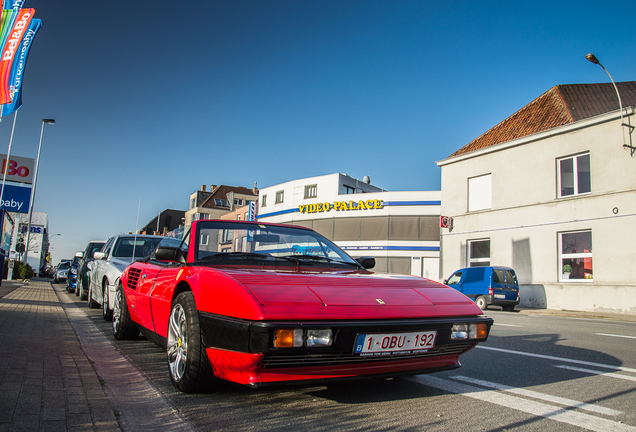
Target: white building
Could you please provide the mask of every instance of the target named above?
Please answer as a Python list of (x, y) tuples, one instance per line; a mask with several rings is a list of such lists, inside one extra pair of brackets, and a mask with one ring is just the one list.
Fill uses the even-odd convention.
[[(521, 305), (542, 308), (624, 313), (636, 313), (636, 170), (631, 127), (624, 127), (613, 84), (581, 84), (556, 86), (446, 159), (437, 163), (442, 169), (442, 214), (453, 218), (453, 229), (443, 229), (441, 238), (442, 260), (442, 276), (447, 277), (458, 268), (485, 265), (507, 265), (516, 270), (521, 288)], [(632, 107), (636, 105), (636, 82), (617, 83), (625, 109), (623, 115), (625, 123), (635, 124)]]
[(441, 193), (437, 191), (389, 192), (370, 184), (367, 176), (363, 182), (345, 175), (336, 173), (327, 175), (296, 180), (259, 190), (258, 221), (291, 224), (312, 228), (334, 242), (353, 257), (372, 256), (377, 260), (373, 271), (416, 275), (439, 280), (439, 222)]
[[(40, 212), (32, 212), (31, 227), (31, 232), (29, 238), (29, 244), (27, 252), (27, 261), (36, 275), (46, 264), (46, 258), (49, 246), (48, 221), (48, 214)], [(14, 228), (13, 238), (11, 243), (10, 256), (11, 259), (20, 259), (22, 255), (16, 252), (16, 243), (21, 242), (26, 245), (29, 216), (27, 213), (19, 213), (11, 212), (13, 218), (17, 229)]]

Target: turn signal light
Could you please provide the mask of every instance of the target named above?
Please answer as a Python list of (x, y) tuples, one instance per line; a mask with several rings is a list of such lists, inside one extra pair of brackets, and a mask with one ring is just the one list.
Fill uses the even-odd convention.
[(470, 338), (473, 339), (482, 339), (487, 337), (488, 335), (488, 329), (486, 324), (484, 323), (477, 323), (475, 324), (471, 324), (470, 329)]
[(275, 333), (274, 342), (274, 347), (279, 348), (303, 347), (303, 329), (277, 329)]

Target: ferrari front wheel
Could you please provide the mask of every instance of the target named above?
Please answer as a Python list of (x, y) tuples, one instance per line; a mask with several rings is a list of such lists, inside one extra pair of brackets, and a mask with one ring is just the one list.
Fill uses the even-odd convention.
[(180, 391), (188, 393), (206, 391), (211, 389), (215, 383), (214, 374), (202, 343), (201, 331), (198, 312), (193, 294), (189, 292), (184, 292), (175, 297), (170, 314), (167, 344), (167, 353), (170, 377), (175, 388)]
[(114, 306), (112, 316), (113, 335), (117, 340), (132, 339), (137, 337), (139, 333), (139, 329), (130, 317), (129, 311), (122, 284), (120, 283), (114, 297)]

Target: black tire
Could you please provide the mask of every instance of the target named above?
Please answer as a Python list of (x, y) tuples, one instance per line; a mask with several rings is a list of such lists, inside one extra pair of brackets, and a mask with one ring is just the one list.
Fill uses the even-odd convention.
[(123, 287), (120, 283), (115, 295), (112, 319), (113, 329), (113, 336), (118, 340), (123, 340), (136, 339), (139, 334), (139, 330), (135, 323), (131, 319), (129, 312), (126, 298), (123, 289)]
[(112, 319), (113, 312), (109, 307), (109, 295), (108, 284), (104, 282), (103, 291), (103, 298), (102, 305), (103, 313), (103, 317), (105, 321), (111, 321)]
[(478, 296), (474, 301), (477, 306), (480, 307), (481, 310), (486, 310), (488, 306), (487, 302), (485, 297), (481, 296)]
[(88, 293), (88, 299), (87, 306), (92, 309), (100, 307), (100, 304), (96, 302), (93, 298), (92, 286), (89, 286)]
[(83, 287), (82, 288), (79, 293), (80, 300), (87, 300), (89, 296), (90, 292), (90, 278), (88, 281), (88, 290)]
[(170, 314), (167, 344), (167, 351), (169, 371), (173, 385), (177, 390), (187, 393), (210, 391), (215, 385), (217, 380), (203, 346), (199, 321), (199, 317), (193, 294), (189, 292), (183, 292), (176, 297), (173, 303)]

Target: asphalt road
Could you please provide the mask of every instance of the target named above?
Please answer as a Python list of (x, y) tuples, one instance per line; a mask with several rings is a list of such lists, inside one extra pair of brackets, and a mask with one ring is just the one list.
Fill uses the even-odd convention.
[[(285, 430), (340, 431), (344, 430), (401, 431), (443, 430), (490, 431), (516, 430), (523, 431), (609, 431), (636, 431), (636, 323), (487, 310), (486, 314), (495, 320), (488, 342), (462, 356), (462, 368), (440, 373), (391, 379), (369, 379), (328, 386), (285, 387), (253, 389), (228, 383), (207, 394), (185, 395), (174, 390), (168, 377), (165, 351), (142, 337), (134, 341), (115, 341), (111, 334), (111, 324), (103, 320), (100, 309), (89, 309), (75, 295), (64, 293), (71, 302), (81, 303), (81, 309), (100, 332), (111, 340), (115, 349), (134, 364), (169, 408), (179, 413), (194, 429), (204, 431), (256, 431)], [(160, 414), (148, 411), (147, 416)]]

